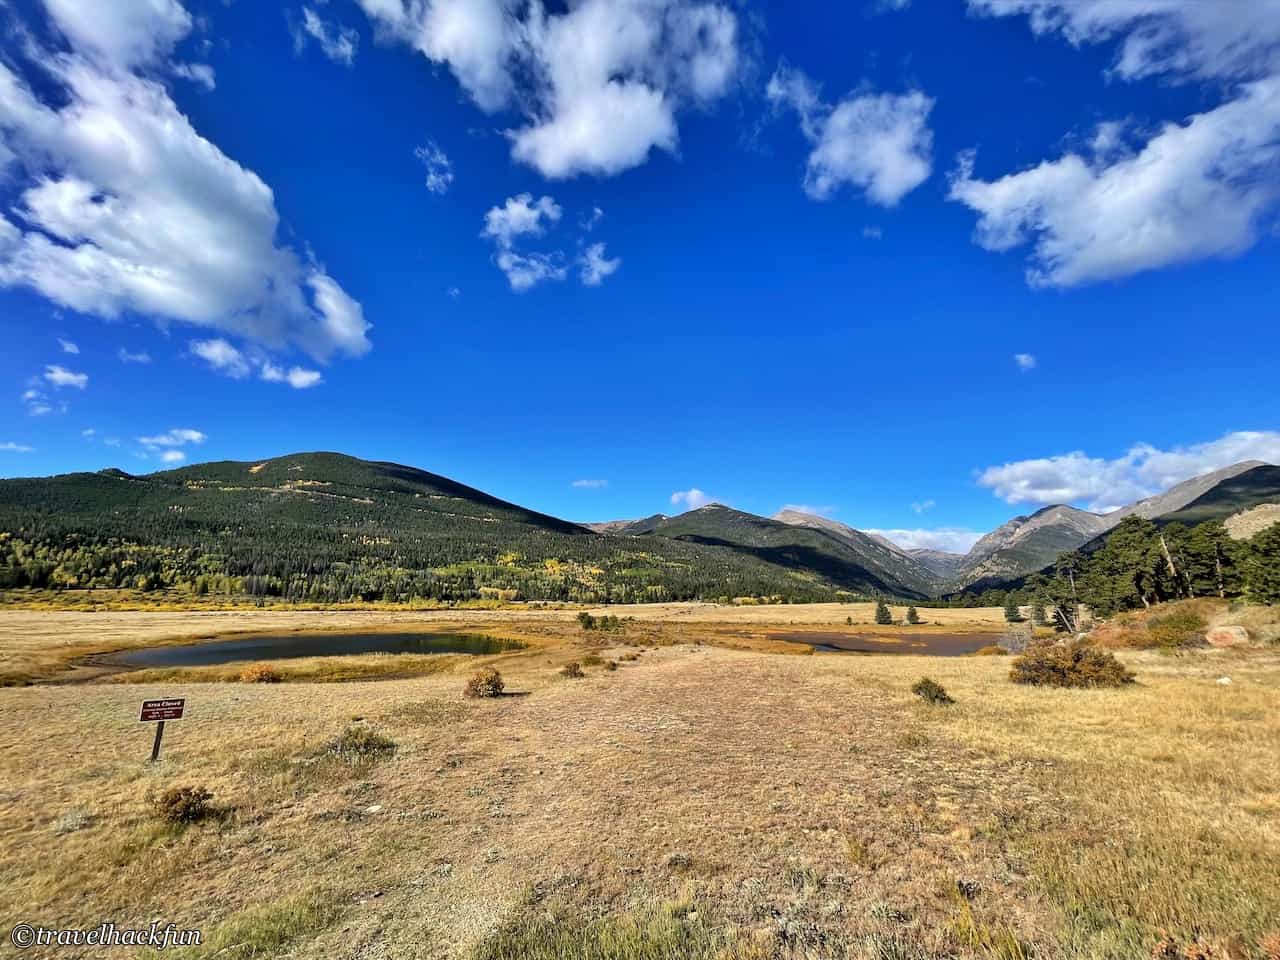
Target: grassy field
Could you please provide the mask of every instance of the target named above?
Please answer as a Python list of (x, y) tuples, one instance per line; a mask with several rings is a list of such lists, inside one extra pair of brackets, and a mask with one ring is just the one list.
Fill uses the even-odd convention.
[[(870, 606), (747, 607), (679, 606), (606, 611), (636, 618), (617, 633), (584, 633), (569, 610), (413, 613), (0, 613), (0, 664), (35, 677), (56, 675), (83, 653), (227, 632), (422, 625), (486, 630), (529, 642), (529, 649), (485, 658), (442, 657), (421, 677), (340, 683), (118, 683), (36, 684), (0, 692), (0, 922), (80, 927), (159, 920), (203, 929), (207, 944), (187, 957), (415, 957), (465, 960), (867, 958), (1144, 958), (1167, 936), (1181, 947), (1169, 957), (1274, 958), (1280, 916), (1280, 653), (1274, 648), (1183, 653), (1123, 652), (1139, 683), (1116, 691), (1043, 690), (1008, 683), (1008, 659), (816, 655), (766, 639), (772, 629), (864, 630)], [(156, 818), (151, 800), (168, 786), (205, 785), (216, 811), (205, 822), (175, 827)], [(146, 764), (152, 730), (134, 720), (142, 697), (187, 696), (189, 718), (169, 726), (160, 764)], [(920, 611), (941, 630), (998, 630), (999, 611)], [(460, 689), (477, 662), (500, 668), (509, 696), (466, 701)], [(329, 749), (347, 729), (380, 733), (395, 749), (363, 755)], [(909, 692), (923, 674), (945, 685), (957, 704), (931, 708)], [(584, 680), (560, 676), (569, 659), (586, 664)]]

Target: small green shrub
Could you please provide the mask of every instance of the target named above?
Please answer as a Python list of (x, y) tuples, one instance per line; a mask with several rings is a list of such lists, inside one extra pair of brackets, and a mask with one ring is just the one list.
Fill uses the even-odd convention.
[(918, 625), (920, 622), (920, 618), (917, 610), (915, 606), (909, 606), (906, 612), (906, 623), (912, 625)]
[(364, 759), (373, 758), (393, 753), (396, 748), (395, 742), (365, 724), (353, 724), (347, 728), (329, 744), (329, 752), (341, 757), (353, 759)]
[(1112, 654), (1081, 641), (1065, 644), (1043, 644), (1032, 647), (1011, 663), (1010, 679), (1015, 683), (1070, 688), (1117, 687), (1133, 683), (1135, 678)]
[(956, 701), (946, 692), (945, 688), (928, 677), (918, 680), (911, 688), (912, 692), (930, 704), (941, 706), (948, 706)]
[(211, 805), (212, 793), (204, 786), (171, 786), (154, 799), (153, 804), (156, 814), (163, 820), (170, 823), (185, 824), (203, 821), (212, 814), (214, 809)]
[(1162, 648), (1176, 648), (1196, 644), (1202, 640), (1207, 624), (1203, 617), (1191, 610), (1176, 610), (1169, 613), (1150, 617), (1147, 622), (1147, 632), (1153, 645)]
[(571, 661), (563, 666), (559, 673), (565, 678), (574, 679), (582, 678), (585, 676), (581, 664), (576, 661)]
[(492, 698), (501, 696), (504, 689), (504, 682), (499, 672), (495, 668), (487, 667), (479, 670), (469, 678), (464, 690), (465, 696), (475, 698)]
[(883, 599), (878, 599), (875, 611), (875, 622), (879, 625), (889, 625), (893, 623), (892, 613)]

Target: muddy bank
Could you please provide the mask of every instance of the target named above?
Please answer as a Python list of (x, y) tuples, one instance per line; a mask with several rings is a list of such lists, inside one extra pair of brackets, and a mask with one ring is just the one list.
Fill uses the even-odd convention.
[(782, 633), (770, 633), (769, 639), (810, 645), (821, 652), (870, 654), (874, 653), (940, 656), (961, 656), (971, 654), (986, 646), (998, 644), (1005, 635), (1001, 633), (960, 633), (954, 634), (922, 633), (915, 635), (884, 635), (825, 632), (794, 631)]

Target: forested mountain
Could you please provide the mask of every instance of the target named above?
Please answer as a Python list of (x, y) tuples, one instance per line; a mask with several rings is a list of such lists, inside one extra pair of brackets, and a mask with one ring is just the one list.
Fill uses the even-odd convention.
[(857, 558), (859, 563), (883, 582), (896, 584), (924, 596), (931, 596), (939, 592), (944, 581), (927, 564), (886, 538), (862, 532), (832, 519), (794, 510), (785, 510), (774, 515), (773, 519), (780, 522), (821, 531), (844, 545)]
[(911, 577), (881, 561), (889, 552), (862, 534), (835, 523), (838, 530), (824, 527), (831, 522), (799, 514), (806, 522), (799, 524), (765, 518), (713, 503), (674, 517), (655, 516), (620, 527), (620, 532), (646, 542), (669, 540), (724, 548), (784, 568), (800, 571), (853, 592), (865, 594), (887, 594), (910, 600), (928, 596), (933, 589), (926, 570), (916, 564), (923, 577)]
[(578, 525), (521, 508), (440, 476), (396, 464), (364, 461), (334, 453), (303, 453), (257, 463), (226, 461), (135, 477), (119, 470), (0, 481), (0, 587), (180, 589), (199, 594), (247, 594), (323, 602), (353, 599), (470, 599), (487, 597), (598, 601), (630, 601), (779, 595), (792, 599), (832, 599), (844, 585), (808, 569), (792, 569), (736, 548), (657, 537), (645, 539), (600, 535)]
[(1028, 516), (1015, 517), (979, 540), (968, 554), (957, 576), (958, 585), (978, 585), (1004, 582), (1040, 569), (1063, 553), (1077, 548), (1112, 526), (1105, 517), (1065, 505), (1057, 505), (1044, 508)]

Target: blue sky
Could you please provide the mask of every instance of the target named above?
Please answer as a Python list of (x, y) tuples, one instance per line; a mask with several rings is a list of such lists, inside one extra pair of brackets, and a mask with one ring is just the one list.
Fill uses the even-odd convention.
[(7, 345), (0, 362), (10, 400), (0, 431), (0, 475), (17, 476), (116, 466), (139, 473), (206, 459), (254, 459), (319, 448), (418, 465), (548, 513), (585, 520), (672, 513), (714, 498), (759, 514), (798, 504), (912, 544), (959, 548), (1011, 515), (1061, 500), (1102, 510), (1240, 458), (1280, 459), (1275, 379), (1280, 149), (1280, 4), (1276, 1), (871, 0), (818, 7), (677, 0), (597, 0), (537, 7), (494, 0), (332, 0), (282, 5), (165, 0), (20, 0), (0, 9), (0, 309)]

